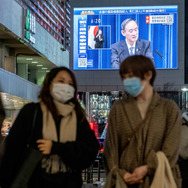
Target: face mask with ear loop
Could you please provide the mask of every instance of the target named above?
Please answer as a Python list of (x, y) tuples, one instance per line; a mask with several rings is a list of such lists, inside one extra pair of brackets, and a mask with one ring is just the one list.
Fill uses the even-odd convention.
[(142, 86), (139, 78), (135, 77), (131, 78), (128, 78), (124, 80), (123, 81), (124, 87), (126, 92), (131, 95), (131, 96), (136, 97), (143, 91), (144, 87), (145, 86)]
[(68, 101), (74, 97), (75, 88), (74, 90), (73, 86), (68, 85), (70, 84), (57, 83), (53, 83), (52, 88), (51, 94), (53, 98), (53, 99), (57, 100), (59, 102), (64, 103)]

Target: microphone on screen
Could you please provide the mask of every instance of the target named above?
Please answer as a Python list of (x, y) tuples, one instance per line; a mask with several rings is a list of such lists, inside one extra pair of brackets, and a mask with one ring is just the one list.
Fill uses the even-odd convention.
[(156, 49), (155, 48), (156, 53), (163, 59), (164, 59), (163, 55)]

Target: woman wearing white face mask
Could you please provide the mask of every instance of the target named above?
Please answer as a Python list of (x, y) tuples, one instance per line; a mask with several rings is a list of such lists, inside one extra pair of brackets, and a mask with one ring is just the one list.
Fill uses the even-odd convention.
[[(105, 188), (112, 188), (117, 182), (121, 188), (150, 188), (156, 170), (158, 166), (157, 153), (162, 152), (164, 153), (168, 160), (173, 173), (174, 180), (172, 182), (177, 184), (177, 187), (181, 188), (181, 178), (179, 169), (177, 162), (179, 152), (181, 117), (177, 106), (174, 101), (167, 99), (161, 98), (157, 93), (153, 91), (153, 85), (156, 75), (156, 71), (152, 62), (149, 58), (141, 55), (135, 55), (127, 58), (121, 63), (119, 72), (123, 82), (125, 90), (129, 95), (125, 98), (115, 102), (111, 109), (109, 117), (108, 126), (104, 151), (104, 161), (106, 172), (108, 176), (106, 186)], [(164, 186), (155, 186), (159, 188)]]
[(30, 146), (38, 150), (43, 154), (43, 158), (38, 164), (33, 173), (28, 183), (27, 188), (81, 188), (82, 184), (81, 171), (85, 168), (89, 167), (93, 162), (97, 154), (99, 146), (98, 142), (86, 119), (85, 114), (77, 99), (77, 84), (73, 73), (67, 68), (63, 67), (59, 67), (51, 70), (46, 77), (39, 96), (40, 102), (38, 103), (33, 103), (25, 105), (19, 114), (13, 126), (7, 139), (7, 144), (3, 161), (2, 160), (3, 165), (0, 169), (0, 182), (3, 188), (9, 188), (13, 178), (19, 167), (19, 163), (22, 158), (23, 153), (26, 147), (27, 139), (29, 136), (34, 115), (37, 108), (37, 112), (35, 126)]

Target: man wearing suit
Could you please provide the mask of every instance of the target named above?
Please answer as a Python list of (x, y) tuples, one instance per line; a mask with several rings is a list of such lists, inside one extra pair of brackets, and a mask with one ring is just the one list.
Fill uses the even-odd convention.
[(95, 45), (95, 49), (99, 48), (103, 48), (104, 37), (102, 33), (102, 31), (103, 30), (99, 29), (96, 36), (95, 35), (94, 41), (96, 41)]
[(124, 20), (121, 25), (121, 33), (125, 38), (125, 39), (111, 45), (111, 68), (119, 68), (120, 63), (127, 57), (130, 55), (138, 55), (140, 54), (148, 57), (152, 59), (153, 63), (154, 61), (153, 55), (151, 50), (150, 41), (145, 40), (141, 39), (138, 39), (138, 26), (137, 22), (133, 19), (131, 18), (127, 18), (129, 19)]

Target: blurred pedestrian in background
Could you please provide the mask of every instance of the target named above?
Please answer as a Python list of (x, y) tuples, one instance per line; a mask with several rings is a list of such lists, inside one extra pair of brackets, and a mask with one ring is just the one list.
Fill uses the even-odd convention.
[(28, 188), (81, 188), (82, 184), (81, 171), (92, 164), (98, 152), (99, 144), (94, 134), (89, 125), (84, 111), (79, 104), (77, 97), (77, 83), (74, 75), (67, 67), (58, 67), (51, 70), (46, 77), (39, 96), (40, 102), (38, 103), (32, 103), (25, 105), (20, 112), (13, 125), (7, 138), (7, 145), (5, 151), (5, 153), (0, 170), (0, 182), (3, 188), (9, 188), (10, 184), (14, 178), (16, 172), (19, 167), (26, 145), (30, 132), (34, 114), (37, 108), (36, 121), (31, 143), (32, 147), (39, 150), (44, 155), (41, 161), (34, 170), (33, 174), (28, 183)]
[(182, 188), (188, 188), (188, 112), (184, 112), (182, 115), (183, 121), (181, 128), (181, 138), (180, 151), (179, 164), (181, 172), (182, 178)]

